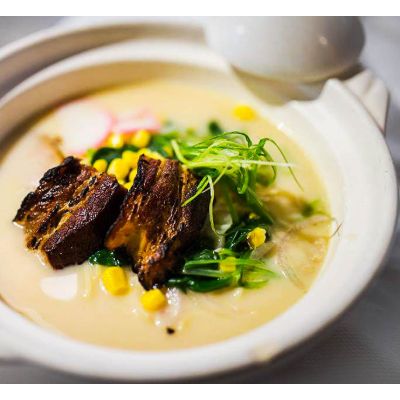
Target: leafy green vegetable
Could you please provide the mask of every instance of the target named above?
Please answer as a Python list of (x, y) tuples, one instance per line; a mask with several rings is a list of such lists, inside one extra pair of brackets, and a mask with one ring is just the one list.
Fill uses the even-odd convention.
[(138, 148), (132, 145), (124, 145), (123, 147), (119, 148), (105, 147), (101, 147), (94, 152), (90, 160), (93, 165), (95, 161), (99, 159), (104, 159), (107, 161), (108, 165), (113, 159), (122, 157), (122, 153), (126, 150), (130, 150), (135, 152), (138, 151)]
[(216, 136), (221, 134), (224, 132), (223, 130), (217, 121), (210, 121), (208, 125), (208, 130), (211, 135)]
[(189, 258), (192, 260), (217, 260), (219, 259), (219, 255), (217, 251), (216, 250), (204, 249), (194, 254)]
[[(186, 261), (183, 267), (181, 275), (170, 278), (167, 283), (167, 287), (177, 287), (184, 291), (189, 290), (200, 292), (207, 292), (217, 290), (228, 287), (241, 286), (248, 288), (262, 287), (272, 278), (276, 276), (273, 272), (265, 268), (265, 263), (260, 260), (248, 258), (248, 254), (240, 254), (226, 248), (222, 249), (214, 250), (207, 249), (193, 255)], [(234, 271), (228, 272), (221, 270), (220, 265), (229, 258), (234, 266)]]
[(120, 251), (112, 251), (104, 249), (99, 250), (89, 257), (89, 263), (93, 265), (97, 264), (105, 266), (125, 266), (130, 265), (130, 261), (128, 257)]
[(258, 227), (262, 228), (266, 230), (268, 237), (270, 230), (269, 224), (263, 222), (258, 219), (249, 219), (240, 222), (237, 224), (232, 226), (226, 233), (226, 239), (225, 246), (229, 249), (237, 251), (242, 251), (249, 250), (246, 239), (248, 234), (254, 229)]
[[(106, 147), (101, 147), (95, 150), (91, 150), (91, 151), (87, 153), (89, 159), (92, 165), (97, 159), (105, 159), (108, 164), (115, 158), (121, 158), (124, 151), (129, 150), (136, 152), (140, 149), (134, 145), (126, 144), (120, 148)], [(158, 134), (154, 134), (148, 147), (151, 150), (158, 153), (164, 157), (171, 158), (172, 151), (171, 144), (171, 140), (176, 139), (179, 133), (176, 132), (168, 132), (170, 133)]]
[(310, 202), (306, 202), (303, 207), (302, 212), (301, 212), (304, 217), (309, 217), (318, 213), (321, 213), (320, 206), (320, 201), (321, 200), (317, 199)]
[(225, 288), (231, 285), (232, 278), (230, 277), (214, 279), (200, 278), (194, 278), (185, 276), (183, 277), (171, 278), (167, 283), (167, 287), (176, 287), (184, 291), (191, 290), (191, 291), (204, 293), (213, 291)]
[(164, 157), (169, 158), (171, 158), (172, 149), (171, 146), (171, 140), (176, 139), (178, 136), (177, 132), (171, 132), (162, 134), (154, 135), (153, 134), (149, 147), (149, 149), (158, 153)]

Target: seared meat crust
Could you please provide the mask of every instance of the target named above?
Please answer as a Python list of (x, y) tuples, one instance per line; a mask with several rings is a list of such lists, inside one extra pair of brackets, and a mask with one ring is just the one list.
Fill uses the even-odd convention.
[(24, 227), (27, 247), (34, 250), (39, 250), (49, 264), (56, 269), (60, 269), (69, 265), (79, 264), (87, 260), (89, 256), (102, 246), (107, 231), (117, 216), (124, 197), (127, 191), (120, 185), (115, 178), (106, 174), (100, 174), (94, 168), (80, 164), (79, 160), (73, 157), (68, 157), (59, 165), (47, 171), (42, 178), (37, 189), (26, 196), (13, 220)]
[(112, 250), (122, 247), (126, 248), (134, 262), (134, 270), (138, 275), (140, 281), (145, 289), (149, 289), (155, 286), (163, 284), (180, 259), (182, 251), (189, 247), (197, 237), (204, 224), (208, 211), (209, 193), (204, 193), (183, 208), (181, 204), (196, 192), (198, 180), (191, 172), (183, 167), (176, 160), (167, 160), (163, 161), (152, 159), (142, 155), (138, 163), (138, 171), (133, 185), (125, 199), (120, 214), (107, 235), (105, 243), (107, 248)]

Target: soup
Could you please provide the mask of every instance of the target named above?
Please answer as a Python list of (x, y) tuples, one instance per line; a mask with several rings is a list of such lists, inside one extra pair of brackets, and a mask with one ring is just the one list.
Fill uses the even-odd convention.
[[(317, 172), (299, 145), (293, 142), (252, 108), (219, 93), (169, 80), (154, 80), (95, 93), (53, 110), (30, 127), (3, 156), (0, 172), (0, 183), (3, 190), (0, 224), (3, 239), (0, 244), (0, 295), (5, 302), (23, 315), (41, 325), (75, 339), (99, 345), (141, 350), (164, 350), (193, 347), (216, 342), (238, 335), (264, 324), (285, 311), (307, 293), (323, 263), (327, 250), (332, 227), (325, 191)], [(44, 172), (60, 163), (60, 154), (82, 156), (83, 161), (117, 176), (121, 186), (131, 193), (132, 186), (137, 185), (137, 169), (133, 166), (119, 177), (118, 163), (99, 157), (94, 161), (93, 154), (113, 157), (113, 153), (99, 153), (99, 149), (116, 149), (122, 160), (120, 139), (131, 144), (126, 157), (143, 154), (151, 159), (179, 159), (181, 173), (191, 170), (198, 180), (192, 193), (204, 196), (206, 214), (201, 234), (186, 244), (172, 275), (162, 281), (145, 281), (125, 262), (104, 260), (104, 250), (82, 264), (54, 270), (37, 252), (25, 249), (24, 229), (11, 223), (26, 193), (35, 189)], [(257, 182), (250, 183), (257, 188), (256, 197), (269, 215), (251, 208), (249, 197), (237, 193), (247, 184), (239, 171), (248, 171), (257, 164)], [(222, 132), (245, 132), (250, 136), (256, 159), (235, 161), (235, 152), (249, 147), (245, 137), (238, 133), (226, 135)], [(231, 182), (234, 194), (230, 210), (222, 182)], [(157, 135), (174, 139), (161, 146), (146, 147)], [(224, 169), (218, 154), (219, 149), (230, 165)], [(191, 199), (194, 218), (201, 214), (196, 207), (196, 199)], [(272, 139), (256, 148), (259, 140), (266, 137)], [(118, 272), (122, 280), (122, 291), (118, 285)], [(221, 177), (215, 174), (214, 166), (218, 166)]]

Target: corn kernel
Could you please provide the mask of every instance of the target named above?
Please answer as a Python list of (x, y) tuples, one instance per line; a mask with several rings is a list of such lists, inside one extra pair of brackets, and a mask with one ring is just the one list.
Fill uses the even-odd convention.
[(132, 169), (132, 170), (129, 175), (129, 180), (132, 184), (136, 176), (137, 172), (137, 168), (136, 168)]
[(139, 158), (139, 154), (136, 152), (129, 150), (127, 150), (122, 153), (122, 159), (128, 163), (131, 167), (136, 167)]
[(119, 148), (123, 146), (124, 144), (124, 139), (123, 135), (117, 134), (113, 134), (108, 138), (107, 143), (110, 147), (117, 148)]
[(233, 257), (228, 257), (225, 259), (220, 261), (219, 264), (219, 269), (223, 272), (234, 272), (236, 269), (236, 259)]
[(235, 117), (241, 120), (251, 120), (255, 118), (256, 117), (256, 113), (254, 109), (247, 105), (239, 105), (234, 108), (233, 113)]
[(139, 148), (143, 148), (147, 146), (150, 142), (151, 138), (151, 134), (148, 131), (144, 130), (138, 130), (132, 137), (130, 141), (131, 144)]
[(265, 242), (266, 238), (266, 231), (264, 228), (256, 227), (247, 235), (247, 240), (251, 248), (255, 249)]
[(128, 190), (130, 190), (133, 184), (133, 182), (131, 181), (128, 182), (123, 184), (124, 187)]
[(163, 292), (159, 289), (153, 289), (144, 293), (141, 298), (141, 303), (143, 307), (146, 311), (152, 312), (157, 311), (164, 307), (167, 303), (166, 297), (165, 296)]
[(107, 267), (102, 274), (102, 279), (104, 286), (109, 293), (113, 295), (122, 295), (126, 293), (129, 289), (129, 285), (127, 277), (125, 271), (120, 267)]
[(99, 159), (94, 162), (93, 166), (97, 171), (101, 173), (106, 171), (107, 169), (107, 161), (103, 159)]
[(110, 174), (115, 175), (118, 180), (124, 180), (128, 174), (129, 172), (130, 167), (126, 161), (120, 158), (116, 158), (111, 161), (107, 171)]

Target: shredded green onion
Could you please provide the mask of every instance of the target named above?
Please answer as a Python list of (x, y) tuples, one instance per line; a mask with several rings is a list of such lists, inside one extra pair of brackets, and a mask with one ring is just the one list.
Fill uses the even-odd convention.
[[(215, 185), (223, 179), (230, 184), (231, 189), (238, 195), (242, 197), (247, 205), (265, 220), (272, 224), (273, 219), (265, 208), (264, 204), (257, 198), (256, 191), (257, 176), (261, 168), (270, 168), (273, 176), (271, 182), (275, 180), (277, 172), (277, 167), (287, 167), (296, 181), (300, 185), (292, 170), (293, 164), (289, 163), (280, 147), (271, 139), (265, 138), (254, 144), (250, 137), (245, 133), (233, 131), (216, 135), (192, 146), (176, 139), (171, 140), (171, 145), (177, 159), (188, 168), (195, 171), (202, 178), (198, 185), (196, 193), (184, 202), (183, 207), (205, 192), (210, 190), (211, 196), (209, 209), (210, 213), (210, 226), (216, 234), (213, 215), (214, 189)], [(265, 148), (266, 142), (271, 142), (278, 150), (285, 162), (276, 162)]]

